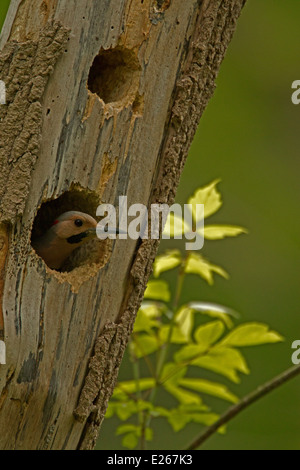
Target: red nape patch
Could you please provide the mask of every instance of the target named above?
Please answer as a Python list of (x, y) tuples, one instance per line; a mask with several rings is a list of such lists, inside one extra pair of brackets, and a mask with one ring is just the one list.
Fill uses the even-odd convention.
[(56, 220), (52, 223), (52, 226), (58, 224), (59, 222), (60, 221)]

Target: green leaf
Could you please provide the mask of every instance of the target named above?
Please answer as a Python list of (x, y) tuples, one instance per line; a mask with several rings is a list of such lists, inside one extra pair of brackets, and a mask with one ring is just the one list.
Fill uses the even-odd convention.
[(120, 402), (113, 402), (111, 399), (108, 405), (107, 410), (105, 414), (105, 419), (109, 419), (109, 418), (113, 417), (116, 411), (116, 405), (120, 404), (118, 403)]
[(194, 318), (193, 309), (186, 306), (183, 306), (183, 307), (179, 309), (177, 313), (175, 315), (175, 321), (178, 328), (185, 339), (186, 341), (190, 340), (193, 327), (194, 323)]
[[(172, 334), (171, 341), (172, 343), (181, 344), (186, 343), (190, 341), (193, 324), (193, 310), (186, 307), (183, 307), (176, 313), (175, 318), (175, 325), (172, 329)], [(169, 335), (170, 327), (169, 325), (164, 325), (160, 327), (159, 334), (162, 343), (165, 343), (167, 340)]]
[(191, 362), (193, 366), (194, 365), (194, 361), (207, 352), (207, 345), (195, 344), (189, 344), (189, 345), (182, 347), (179, 351), (175, 353), (174, 358), (176, 362), (184, 363), (188, 363)]
[(136, 408), (137, 412), (143, 411), (145, 410), (152, 411), (154, 409), (153, 404), (147, 401), (142, 400), (138, 400), (139, 401), (135, 402), (136, 404)]
[[(201, 414), (195, 414), (193, 417), (193, 421), (196, 423), (203, 424), (206, 426), (210, 426), (214, 424), (219, 418), (219, 415), (218, 415), (214, 413), (203, 413)], [(218, 430), (218, 433), (223, 434), (225, 434), (226, 428), (225, 426), (221, 426)]]
[(254, 323), (247, 323), (236, 328), (225, 337), (220, 344), (222, 346), (226, 345), (235, 346), (250, 346), (263, 344), (270, 343), (275, 343), (283, 341), (283, 337), (276, 332), (270, 330), (268, 325), (252, 322)]
[(169, 424), (171, 425), (175, 433), (176, 432), (177, 432), (184, 428), (188, 423), (192, 421), (193, 418), (194, 417), (186, 413), (181, 412), (179, 409), (175, 409), (170, 412), (168, 419)]
[(176, 385), (180, 379), (184, 377), (187, 371), (187, 367), (178, 368), (178, 364), (174, 363), (167, 363), (163, 368), (161, 375), (161, 381), (164, 382), (168, 381), (169, 384), (173, 384)]
[(184, 218), (177, 215), (173, 213), (169, 213), (166, 222), (162, 235), (162, 237), (166, 239), (175, 237), (179, 237), (179, 238), (183, 237), (184, 233), (188, 233), (192, 231), (192, 228), (185, 222)]
[(192, 197), (189, 197), (188, 204), (192, 204), (193, 208), (192, 207), (192, 212), (194, 220), (196, 220), (196, 204), (204, 204), (204, 217), (206, 218), (218, 211), (222, 205), (221, 196), (219, 192), (217, 191), (216, 186), (220, 181), (219, 179), (214, 181), (208, 185), (202, 188), (197, 189)]
[(221, 321), (217, 321), (198, 327), (195, 333), (195, 337), (197, 344), (189, 344), (178, 351), (174, 356), (176, 362), (192, 362), (194, 366), (194, 360), (197, 359), (205, 353), (206, 353), (210, 346), (215, 343), (224, 332), (224, 326)]
[(144, 296), (146, 298), (148, 298), (160, 300), (165, 302), (169, 302), (171, 296), (168, 285), (165, 281), (161, 280), (150, 280), (148, 283)]
[(217, 345), (211, 349), (208, 353), (192, 362), (194, 363), (192, 365), (201, 367), (222, 375), (226, 377), (235, 383), (240, 383), (240, 379), (238, 375), (238, 372), (249, 374), (250, 372), (245, 359), (241, 353), (237, 350), (232, 348), (226, 347), (220, 347)]
[(196, 404), (201, 405), (202, 401), (200, 396), (183, 389), (177, 386), (179, 382), (185, 375), (187, 371), (187, 367), (179, 368), (177, 364), (173, 363), (167, 363), (164, 367), (161, 376), (161, 380), (162, 384), (166, 391), (173, 395), (180, 403), (187, 404)]
[[(126, 441), (126, 446), (122, 440), (122, 444), (127, 447), (132, 448), (133, 443), (136, 442), (134, 446), (135, 447), (137, 443), (137, 441), (135, 441), (132, 437), (132, 436), (136, 436), (136, 438), (140, 437), (141, 435), (142, 430), (140, 425), (128, 424), (123, 424), (125, 425), (121, 425), (117, 428), (116, 435), (120, 435), (125, 434), (128, 436), (129, 433), (131, 435), (128, 441)], [(153, 439), (153, 432), (151, 428), (147, 427), (145, 430), (145, 438), (148, 442), (149, 441)]]
[(134, 394), (138, 391), (142, 391), (146, 390), (151, 389), (156, 386), (155, 379), (151, 378), (141, 378), (138, 383), (134, 380), (130, 381), (125, 381), (119, 382), (115, 389), (113, 393), (113, 398), (116, 400), (120, 400), (125, 401), (129, 396)]
[(130, 449), (134, 449), (137, 447), (138, 443), (139, 440), (137, 435), (135, 435), (137, 434), (132, 432), (125, 435), (122, 440), (122, 446), (127, 448)]
[(149, 315), (142, 309), (141, 308), (138, 312), (135, 322), (134, 327), (134, 332), (137, 333), (143, 331), (150, 333), (153, 327), (159, 328), (160, 324), (155, 318), (154, 320), (155, 317)]
[(169, 410), (163, 407), (159, 406), (155, 407), (154, 407), (152, 412), (151, 413), (152, 416), (155, 417), (165, 417), (167, 418), (169, 416), (170, 412)]
[(151, 336), (147, 334), (140, 334), (138, 335), (134, 335), (132, 339), (131, 346), (134, 355), (138, 358), (144, 357), (149, 355), (156, 351), (160, 348), (161, 344), (156, 336), (153, 335)]
[(166, 391), (167, 391), (175, 397), (180, 403), (187, 404), (199, 404), (201, 403), (201, 399), (198, 395), (183, 389), (174, 385), (171, 385), (166, 382), (167, 383), (163, 384), (164, 387)]
[(145, 437), (146, 441), (151, 441), (153, 438), (153, 432), (152, 428), (148, 427), (145, 430)]
[(182, 386), (196, 391), (202, 393), (208, 394), (222, 399), (236, 404), (239, 400), (237, 396), (235, 395), (224, 385), (206, 380), (194, 378), (182, 378), (177, 382)]
[(162, 311), (165, 307), (166, 306), (162, 303), (155, 301), (156, 302), (147, 301), (143, 301), (139, 310), (139, 314), (141, 312), (149, 318), (152, 319), (159, 318), (161, 315)]
[(190, 253), (188, 256), (185, 267), (185, 273), (191, 273), (199, 275), (207, 281), (209, 285), (213, 285), (213, 272), (218, 274), (226, 279), (229, 277), (225, 270), (218, 266), (212, 264), (208, 261), (204, 259), (201, 255), (194, 253)]
[(162, 272), (170, 270), (176, 267), (181, 264), (182, 260), (180, 251), (178, 250), (169, 250), (163, 255), (157, 256), (154, 262), (153, 268), (154, 276), (154, 277), (158, 277)]
[(132, 424), (125, 424), (118, 426), (118, 427), (116, 431), (116, 435), (121, 435), (130, 432), (135, 432), (137, 435), (139, 432), (139, 426)]
[[(220, 416), (214, 413), (205, 412), (207, 409), (207, 407), (200, 405), (181, 405), (178, 407), (170, 410), (167, 418), (169, 423), (172, 427), (175, 432), (177, 432), (184, 428), (189, 422), (194, 422), (198, 424), (202, 424), (206, 426), (209, 426), (215, 423)], [(224, 434), (225, 430), (224, 426), (217, 431)]]
[(125, 435), (122, 440), (122, 445), (127, 448), (132, 449), (136, 448), (137, 447), (139, 438), (141, 432), (140, 430), (140, 426), (138, 426), (131, 424), (125, 424), (120, 426), (119, 426), (116, 431), (116, 435), (120, 435), (125, 434)]
[(237, 226), (227, 225), (208, 225), (210, 226), (205, 226), (204, 231), (204, 238), (210, 240), (216, 240), (223, 239), (226, 237), (232, 237), (237, 236), (243, 233), (248, 233), (248, 232), (245, 228)]
[(214, 321), (216, 322), (211, 322), (197, 328), (195, 334), (194, 334), (196, 342), (200, 345), (205, 347), (206, 349), (217, 341), (222, 335), (225, 329), (223, 322), (219, 321)]
[(132, 400), (125, 402), (119, 402), (115, 403), (116, 407), (116, 413), (120, 420), (124, 421), (129, 419), (131, 416), (137, 412), (136, 403)]
[(124, 421), (129, 419), (133, 415), (145, 410), (152, 411), (153, 405), (149, 402), (141, 400), (136, 401), (127, 399), (127, 400), (122, 402), (110, 400), (110, 402), (106, 413), (105, 418), (109, 418), (116, 414), (120, 420)]
[[(183, 344), (187, 342), (189, 342), (188, 341), (187, 337), (183, 334), (178, 326), (176, 326), (172, 328), (172, 333), (171, 337), (170, 342), (176, 344)], [(170, 326), (168, 325), (164, 325), (160, 327), (159, 332), (159, 338), (161, 342), (162, 343), (166, 343), (168, 340), (169, 336)]]
[(187, 306), (194, 310), (193, 311), (201, 313), (209, 316), (213, 318), (217, 318), (223, 321), (226, 326), (230, 329), (234, 326), (230, 316), (238, 318), (238, 313), (232, 309), (215, 303), (198, 301), (188, 302)]

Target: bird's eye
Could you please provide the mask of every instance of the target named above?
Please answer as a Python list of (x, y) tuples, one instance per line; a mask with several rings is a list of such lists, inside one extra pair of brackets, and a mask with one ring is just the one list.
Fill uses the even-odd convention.
[(81, 227), (83, 225), (83, 221), (80, 219), (76, 219), (74, 222), (77, 227)]

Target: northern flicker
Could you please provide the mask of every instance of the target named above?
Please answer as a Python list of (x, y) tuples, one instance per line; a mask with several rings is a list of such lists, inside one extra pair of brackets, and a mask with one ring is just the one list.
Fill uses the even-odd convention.
[(51, 226), (44, 235), (32, 241), (32, 245), (36, 252), (45, 262), (51, 269), (59, 270), (74, 250), (96, 236), (97, 221), (88, 214), (76, 211), (68, 211), (56, 218)]

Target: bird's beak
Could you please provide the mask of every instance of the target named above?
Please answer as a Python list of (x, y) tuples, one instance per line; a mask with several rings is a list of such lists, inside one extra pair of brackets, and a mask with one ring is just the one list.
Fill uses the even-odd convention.
[(110, 231), (109, 229), (107, 233), (111, 233), (115, 234), (113, 233), (120, 234), (127, 234), (127, 232), (119, 229), (117, 228), (111, 230)]
[(87, 229), (86, 232), (88, 235), (88, 236), (92, 237), (96, 237), (97, 235), (96, 231), (96, 227), (94, 227)]
[[(127, 236), (127, 232), (119, 229), (117, 228), (112, 228), (114, 229), (109, 229), (105, 230), (105, 233), (112, 234), (126, 234)], [(87, 230), (87, 232), (91, 232), (91, 234), (93, 234), (97, 235), (97, 228), (91, 228)]]

